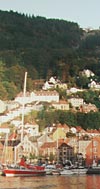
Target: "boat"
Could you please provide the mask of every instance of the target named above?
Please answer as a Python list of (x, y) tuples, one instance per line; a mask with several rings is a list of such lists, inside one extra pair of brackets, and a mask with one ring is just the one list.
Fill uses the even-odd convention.
[(21, 177), (22, 176), (23, 177), (28, 176), (32, 176), (45, 175), (45, 173), (44, 169), (41, 168), (37, 166), (38, 167), (34, 166), (36, 167), (30, 169), (25, 167), (20, 167), (22, 166), (18, 167), (13, 167), (15, 168), (11, 167), (5, 168), (3, 171), (5, 176), (10, 177)]
[(20, 167), (15, 166), (17, 167), (8, 167), (3, 170), (5, 176), (10, 177), (23, 177), (28, 176), (26, 177), (31, 176), (45, 175), (45, 171), (44, 168), (41, 167), (40, 169), (40, 166), (35, 166), (32, 168), (28, 168), (21, 166), (23, 167), (19, 166)]
[(0, 132), (3, 133), (5, 133), (6, 137), (5, 138), (4, 145), (1, 157), (0, 158), (0, 175), (4, 176), (3, 168), (4, 170), (4, 168), (7, 164), (7, 159), (8, 145), (8, 135), (10, 130), (9, 129), (5, 129), (4, 131), (4, 129), (0, 128)]
[(66, 169), (64, 168), (61, 172), (60, 170), (60, 175), (73, 175), (74, 174), (72, 170), (70, 169)]
[(96, 166), (98, 167), (89, 167), (86, 173), (87, 174), (100, 174), (100, 167)]
[(9, 165), (5, 168), (3, 170), (4, 175), (8, 177), (22, 177), (29, 176), (27, 177), (32, 176), (45, 175), (46, 171), (45, 172), (45, 167), (36, 165), (26, 164), (26, 163), (22, 158), (20, 164), (16, 165), (10, 165), (9, 167)]
[(77, 168), (73, 168), (72, 171), (74, 174), (86, 174), (87, 172), (87, 168), (86, 168), (82, 166), (81, 166)]
[(62, 166), (58, 164), (48, 164), (43, 166), (45, 166), (46, 175), (60, 175), (60, 171), (62, 170)]
[(56, 166), (52, 164), (49, 164), (45, 166), (46, 175), (52, 175), (55, 171), (56, 173)]
[(74, 173), (71, 168), (68, 167), (70, 166), (65, 166), (60, 172), (61, 175), (73, 175)]
[(86, 173), (89, 174), (100, 174), (100, 164), (97, 165), (97, 163), (93, 162), (93, 164), (88, 168)]
[[(15, 163), (11, 165), (7, 165), (3, 170), (4, 175), (8, 177), (17, 177), (22, 176), (20, 177), (25, 176), (30, 176), (41, 175), (45, 175), (46, 171), (45, 172), (45, 167), (36, 165), (32, 165), (27, 163), (26, 164), (25, 157), (22, 156), (20, 163), (18, 165), (15, 161)], [(23, 136), (24, 126), (23, 128), (24, 124), (24, 110), (25, 102), (23, 102), (23, 106), (22, 121), (22, 126), (21, 139), (21, 143), (23, 140)], [(25, 98), (26, 88), (26, 84), (27, 72), (25, 72), (24, 87), (24, 92), (23, 90), (24, 96)], [(16, 154), (14, 154), (14, 161), (16, 158)]]
[(54, 169), (53, 171), (52, 169), (51, 175), (60, 175), (60, 170)]

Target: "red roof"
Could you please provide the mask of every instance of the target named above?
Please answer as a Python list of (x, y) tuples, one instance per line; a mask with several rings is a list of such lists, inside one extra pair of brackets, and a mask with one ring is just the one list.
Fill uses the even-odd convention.
[(17, 134), (15, 133), (13, 133), (9, 136), (9, 140), (15, 140), (17, 136)]
[(98, 134), (100, 132), (96, 129), (92, 130), (94, 129), (87, 129), (87, 132), (90, 133), (94, 133)]

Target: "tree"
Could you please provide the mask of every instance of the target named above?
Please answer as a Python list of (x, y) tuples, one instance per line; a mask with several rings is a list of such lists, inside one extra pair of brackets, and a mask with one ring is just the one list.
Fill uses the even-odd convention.
[(81, 88), (86, 88), (84, 89), (88, 88), (89, 80), (86, 76), (80, 76), (76, 78), (76, 82), (77, 86)]
[(8, 96), (8, 94), (2, 83), (0, 81), (0, 99), (3, 100), (7, 100)]
[(10, 82), (14, 81), (12, 82), (17, 86), (18, 90), (19, 91), (23, 90), (24, 78), (24, 77), (26, 70), (25, 68), (17, 64), (18, 65), (15, 65), (7, 69), (5, 73), (6, 76), (8, 81)]
[(5, 69), (5, 65), (3, 61), (0, 60), (0, 80), (1, 82), (4, 78)]
[(5, 81), (4, 80), (3, 85), (5, 87), (5, 91), (6, 89), (8, 96), (7, 94), (7, 98), (10, 100), (13, 100), (16, 96), (17, 92), (18, 94), (17, 86), (14, 86), (16, 85), (12, 82), (9, 82)]

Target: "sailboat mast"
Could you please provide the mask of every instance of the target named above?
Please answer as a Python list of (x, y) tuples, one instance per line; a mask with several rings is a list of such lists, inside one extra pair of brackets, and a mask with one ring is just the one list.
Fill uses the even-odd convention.
[(23, 137), (24, 129), (24, 112), (25, 104), (26, 90), (26, 84), (27, 76), (27, 72), (25, 72), (24, 84), (23, 95), (23, 102), (22, 115), (22, 126), (21, 139), (21, 143), (23, 141)]

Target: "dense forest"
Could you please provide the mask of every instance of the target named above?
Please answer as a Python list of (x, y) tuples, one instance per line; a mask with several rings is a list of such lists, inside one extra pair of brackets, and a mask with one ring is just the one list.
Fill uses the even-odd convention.
[(0, 99), (6, 100), (7, 99), (13, 99), (19, 91), (21, 91), (23, 87), (24, 74), (26, 70), (28, 73), (28, 82), (27, 86), (28, 90), (33, 90), (34, 87), (33, 82), (35, 80), (45, 79), (44, 80), (48, 79), (52, 76), (56, 75), (61, 81), (70, 83), (77, 84), (76, 79), (80, 71), (84, 69), (89, 69), (94, 72), (99, 80), (100, 74), (100, 30), (94, 30), (86, 32), (85, 30), (79, 27), (78, 23), (70, 22), (64, 20), (54, 19), (48, 19), (39, 16), (35, 17), (34, 15), (30, 16), (16, 12), (10, 11), (0, 11)]

